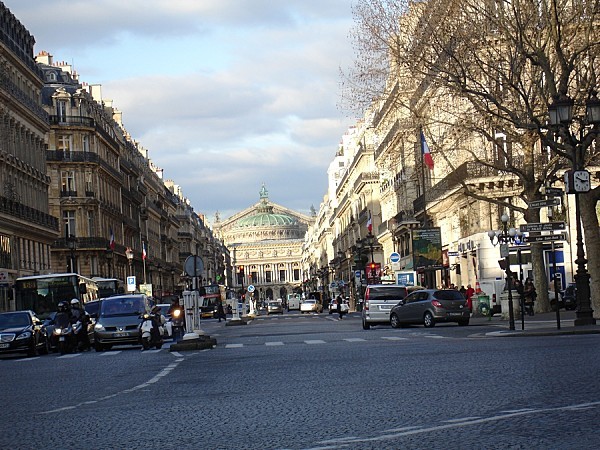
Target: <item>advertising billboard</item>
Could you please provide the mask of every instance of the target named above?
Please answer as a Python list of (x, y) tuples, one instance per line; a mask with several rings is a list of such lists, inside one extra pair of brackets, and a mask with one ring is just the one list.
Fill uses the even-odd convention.
[(413, 265), (416, 270), (424, 270), (440, 269), (443, 267), (442, 256), (442, 248), (441, 229), (437, 227), (412, 230)]

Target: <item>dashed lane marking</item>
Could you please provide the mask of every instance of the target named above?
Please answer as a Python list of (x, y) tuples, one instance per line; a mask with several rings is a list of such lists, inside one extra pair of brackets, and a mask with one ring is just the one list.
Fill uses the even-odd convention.
[(123, 351), (119, 350), (117, 351), (111, 351), (103, 352), (102, 351), (101, 356), (113, 356), (118, 354), (122, 352)]
[(304, 342), (307, 344), (311, 345), (318, 344), (325, 344), (326, 342), (322, 340), (305, 340)]
[(74, 358), (82, 355), (80, 353), (76, 353), (74, 354), (65, 354), (58, 357), (58, 359), (65, 359)]
[(275, 341), (271, 342), (265, 342), (265, 345), (268, 346), (283, 346), (284, 344), (283, 342), (279, 341)]
[(389, 336), (387, 337), (381, 337), (381, 339), (393, 341), (408, 340), (408, 338), (393, 336)]
[(226, 343), (225, 348), (241, 348), (245, 345), (243, 344), (227, 344)]
[(178, 358), (177, 360), (163, 368), (154, 376), (145, 382), (127, 389), (122, 390), (93, 400), (89, 400), (77, 403), (77, 404), (40, 412), (37, 414), (52, 414), (63, 411), (75, 409), (82, 406), (108, 400), (116, 397), (122, 395), (134, 392), (138, 390), (146, 388), (159, 381), (171, 373), (185, 358)]
[(351, 342), (365, 342), (366, 340), (367, 339), (359, 338), (345, 338), (344, 341)]

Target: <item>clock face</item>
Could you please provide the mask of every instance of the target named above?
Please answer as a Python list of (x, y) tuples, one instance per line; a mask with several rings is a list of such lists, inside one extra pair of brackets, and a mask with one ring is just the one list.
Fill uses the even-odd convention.
[(587, 192), (591, 189), (590, 182), (590, 173), (585, 170), (579, 170), (573, 172), (573, 187), (574, 191), (579, 192)]

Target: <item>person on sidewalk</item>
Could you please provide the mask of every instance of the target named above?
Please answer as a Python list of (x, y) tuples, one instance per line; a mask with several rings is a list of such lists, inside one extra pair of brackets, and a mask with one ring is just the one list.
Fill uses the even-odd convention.
[(467, 287), (465, 295), (467, 301), (467, 305), (471, 313), (473, 312), (472, 302), (472, 298), (475, 292), (475, 291), (469, 283), (467, 286)]
[(226, 319), (226, 318), (223, 306), (222, 301), (218, 301), (217, 310), (218, 322), (221, 322), (222, 319)]
[(527, 278), (523, 288), (524, 307), (526, 311), (529, 316), (534, 316), (534, 305), (537, 295), (535, 287), (531, 279)]

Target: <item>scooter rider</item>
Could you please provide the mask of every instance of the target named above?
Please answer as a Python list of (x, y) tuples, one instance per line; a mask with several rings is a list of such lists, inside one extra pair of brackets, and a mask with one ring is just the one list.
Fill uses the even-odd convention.
[(82, 348), (85, 352), (90, 349), (90, 345), (88, 333), (88, 318), (80, 303), (78, 299), (74, 298), (70, 301), (71, 307), (71, 322), (74, 326), (77, 322), (81, 322), (81, 329), (77, 336), (78, 345), (80, 343)]

